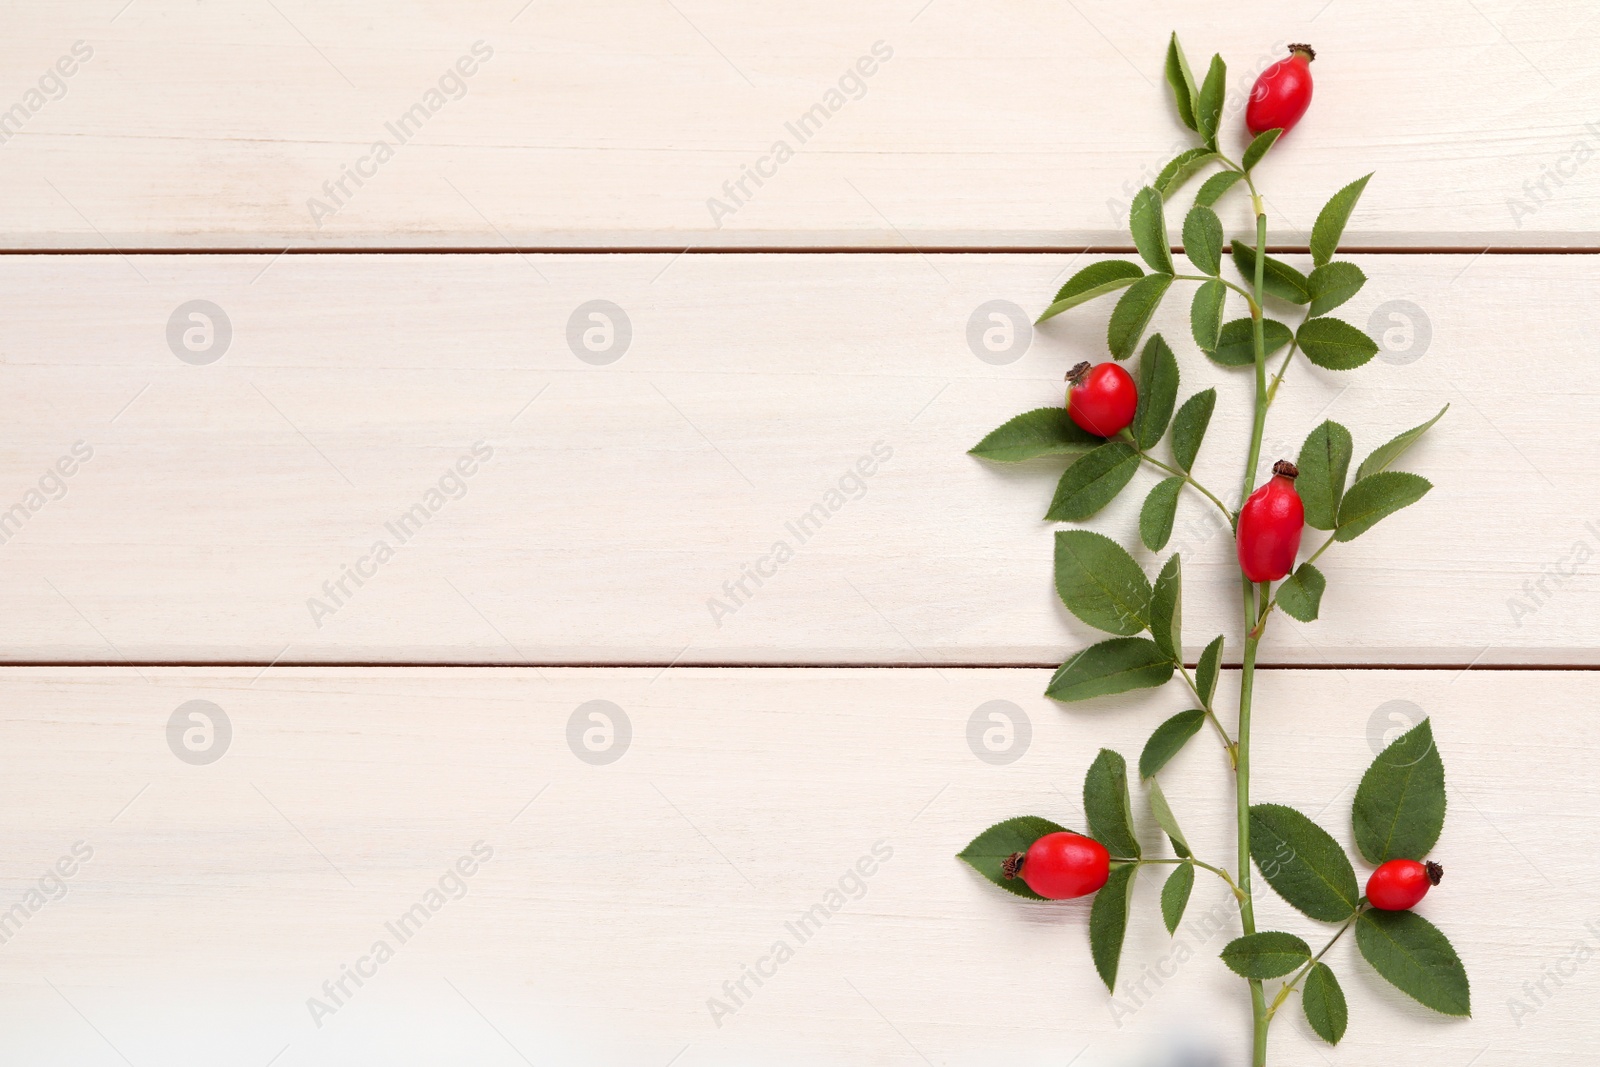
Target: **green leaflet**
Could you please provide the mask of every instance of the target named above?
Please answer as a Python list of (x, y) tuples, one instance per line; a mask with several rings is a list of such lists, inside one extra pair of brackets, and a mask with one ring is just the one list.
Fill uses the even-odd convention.
[(1208, 388), (1190, 397), (1179, 409), (1172, 423), (1170, 443), (1175, 464), (1180, 470), (1188, 471), (1192, 468), (1203, 440), (1216, 404), (1216, 388)]
[(1112, 868), (1106, 885), (1096, 893), (1090, 912), (1089, 929), (1091, 952), (1096, 969), (1109, 991), (1114, 991), (1130, 908), (1133, 880), (1138, 868), (1131, 863)]
[[(1246, 317), (1229, 321), (1223, 326), (1217, 350), (1205, 354), (1219, 365), (1234, 367), (1254, 366), (1253, 329), (1252, 320)], [(1295, 334), (1282, 322), (1268, 318), (1262, 320), (1265, 345), (1265, 354), (1268, 358), (1294, 340)]]
[(1422, 498), (1433, 486), (1425, 478), (1406, 472), (1382, 471), (1360, 479), (1349, 489), (1340, 505), (1338, 526), (1334, 532), (1335, 540), (1342, 542), (1349, 541), (1365, 532), (1384, 518)]
[(1274, 144), (1285, 131), (1280, 128), (1265, 130), (1255, 137), (1246, 149), (1241, 161), (1242, 166), (1245, 171), (1252, 171), (1257, 164), (1263, 159)]
[(1181, 922), (1194, 885), (1195, 877), (1195, 869), (1192, 864), (1186, 863), (1177, 866), (1164, 884), (1161, 895), (1161, 906), (1164, 923), (1170, 934), (1175, 935), (1177, 927)]
[(1204, 710), (1195, 709), (1178, 713), (1158, 726), (1146, 743), (1139, 759), (1139, 770), (1141, 778), (1148, 779), (1157, 774), (1186, 744), (1203, 726), (1205, 718)]
[(1165, 433), (1175, 405), (1180, 375), (1175, 355), (1160, 335), (1156, 333), (1147, 343), (1140, 358), (1137, 407), (1130, 431), (1141, 449), (1148, 450), (1154, 447)]
[(1336, 1045), (1345, 1033), (1348, 1021), (1348, 1011), (1344, 995), (1332, 971), (1326, 964), (1319, 962), (1311, 967), (1302, 985), (1302, 1006), (1308, 1022), (1316, 1034), (1329, 1044)]
[(1285, 901), (1309, 917), (1326, 922), (1339, 922), (1354, 914), (1360, 896), (1352, 866), (1337, 841), (1302, 813), (1282, 805), (1258, 804), (1250, 807), (1250, 853), (1260, 872)]
[(1369, 910), (1363, 912), (1356, 925), (1356, 940), (1361, 954), (1383, 978), (1424, 1005), (1445, 1015), (1466, 1016), (1471, 1015), (1469, 982), (1461, 961), (1446, 936), (1414, 911), (1392, 912)]
[(1109, 260), (1091, 264), (1075, 274), (1061, 287), (1052, 303), (1036, 321), (1041, 323), (1073, 307), (1102, 295), (1127, 287), (1145, 275), (1139, 266), (1127, 260)]
[(1118, 301), (1109, 320), (1107, 336), (1109, 350), (1115, 359), (1122, 360), (1132, 355), (1173, 280), (1169, 274), (1149, 274), (1133, 283)]
[(1117, 542), (1099, 533), (1086, 530), (1056, 531), (1054, 565), (1056, 591), (1064, 605), (1083, 622), (1107, 632), (1125, 636), (1140, 634), (1149, 624), (1152, 587), (1139, 565)]
[(1141, 852), (1134, 829), (1125, 761), (1121, 755), (1110, 749), (1101, 749), (1086, 773), (1083, 788), (1083, 804), (1090, 835), (1107, 847), (1113, 857), (1120, 859), (1139, 859)]
[(1356, 480), (1360, 481), (1370, 475), (1386, 469), (1405, 451), (1443, 416), (1449, 409), (1448, 403), (1433, 418), (1422, 424), (1404, 432), (1371, 453), (1362, 463), (1357, 471)]
[(1338, 191), (1323, 208), (1314, 224), (1310, 244), (1310, 249), (1315, 265), (1320, 266), (1329, 262), (1334, 254), (1348, 219), (1372, 175), (1370, 173)]
[(1337, 524), (1338, 509), (1344, 493), (1346, 477), (1353, 450), (1352, 436), (1344, 426), (1330, 420), (1322, 423), (1309, 434), (1300, 451), (1297, 462), (1299, 473), (1295, 487), (1303, 502), (1306, 524), (1319, 530), (1332, 530)]
[[(1268, 255), (1265, 260), (1263, 287), (1265, 293), (1296, 304), (1308, 304), (1312, 296), (1309, 280), (1297, 270), (1280, 260)], [(1253, 247), (1236, 239), (1232, 244), (1232, 257), (1236, 267), (1245, 280), (1246, 289), (1253, 289), (1255, 274), (1256, 253)]]
[(1209, 706), (1213, 698), (1220, 670), (1220, 662), (1224, 646), (1224, 636), (1218, 635), (1204, 650), (1198, 662), (1195, 678), (1195, 685), (1202, 702)]
[(1155, 643), (1163, 652), (1176, 661), (1180, 657), (1182, 645), (1181, 634), (1182, 592), (1181, 559), (1175, 553), (1167, 561), (1154, 584), (1149, 608), (1149, 627)]
[(1220, 279), (1214, 279), (1197, 286), (1191, 305), (1191, 332), (1197, 346), (1206, 352), (1212, 353), (1219, 347), (1226, 296), (1226, 287)]
[(1178, 498), (1184, 482), (1181, 477), (1171, 476), (1156, 484), (1150, 491), (1141, 509), (1139, 522), (1141, 539), (1147, 548), (1153, 551), (1159, 551), (1164, 548), (1170, 538), (1175, 519)]
[(1130, 231), (1139, 254), (1155, 273), (1170, 275), (1175, 274), (1164, 214), (1163, 195), (1153, 187), (1147, 186), (1135, 195), (1130, 211)]
[(1002, 866), (1005, 860), (1014, 853), (1027, 851), (1034, 841), (1050, 833), (1063, 832), (1065, 828), (1049, 820), (1034, 816), (1021, 816), (992, 825), (972, 840), (958, 856), (992, 883), (1016, 895), (1034, 900), (1046, 899), (1033, 892), (1020, 877), (1008, 879), (1004, 877)]
[(1307, 314), (1314, 317), (1323, 315), (1347, 301), (1363, 287), (1367, 279), (1364, 273), (1355, 264), (1341, 261), (1327, 263), (1314, 269), (1307, 281), (1313, 294)]
[(1199, 205), (1192, 208), (1186, 217), (1183, 229), (1184, 252), (1198, 270), (1214, 277), (1220, 273), (1224, 237), (1222, 224), (1215, 211), (1207, 206)]
[(1306, 963), (1311, 957), (1310, 948), (1304, 940), (1292, 934), (1274, 931), (1265, 931), (1243, 936), (1232, 941), (1222, 951), (1221, 958), (1232, 971), (1248, 979), (1269, 979), (1285, 976)]
[(1196, 84), (1175, 31), (1170, 37), (1165, 66), (1166, 79), (1172, 90), (1180, 119), (1191, 130), (1198, 130), (1195, 111), (1198, 95)]
[(1306, 319), (1295, 334), (1301, 348), (1314, 364), (1329, 370), (1348, 370), (1358, 368), (1371, 360), (1378, 350), (1376, 342), (1354, 326), (1334, 317)]
[(1302, 622), (1313, 622), (1318, 617), (1321, 599), (1326, 585), (1326, 577), (1314, 566), (1308, 562), (1300, 565), (1280, 586), (1276, 595), (1279, 606), (1292, 617)]
[(1051, 521), (1081, 521), (1095, 514), (1114, 498), (1130, 481), (1142, 462), (1137, 452), (1127, 443), (1112, 440), (1099, 445), (1079, 458), (1063, 473), (1045, 517)]
[(1174, 672), (1174, 663), (1151, 640), (1139, 637), (1118, 637), (1098, 643), (1072, 656), (1056, 671), (1046, 689), (1046, 696), (1062, 702), (1073, 702), (1166, 684)]
[(1352, 812), (1355, 842), (1362, 856), (1375, 866), (1396, 858), (1420, 860), (1435, 846), (1441, 834), (1447, 806), (1443, 762), (1433, 740), (1430, 721), (1425, 719), (1385, 748), (1368, 767), (1356, 792)]
[(1054, 406), (1035, 409), (1016, 416), (990, 433), (969, 451), (970, 455), (998, 462), (1017, 462), (1044, 456), (1061, 455), (1080, 455), (1104, 443), (1103, 439), (1087, 433), (1071, 420), (1064, 406)]

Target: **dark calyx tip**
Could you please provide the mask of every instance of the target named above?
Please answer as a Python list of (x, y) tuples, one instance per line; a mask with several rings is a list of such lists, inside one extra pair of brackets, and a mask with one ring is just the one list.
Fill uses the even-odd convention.
[(1439, 885), (1444, 874), (1444, 868), (1439, 864), (1432, 861), (1425, 862), (1425, 868), (1431, 885), (1435, 886)]
[(1003, 877), (1009, 880), (1017, 877), (1021, 870), (1025, 856), (1021, 851), (1007, 857), (1002, 864)]
[(1287, 460), (1281, 460), (1274, 464), (1273, 471), (1274, 475), (1293, 479), (1297, 478), (1299, 473), (1298, 469), (1294, 464)]
[(1291, 54), (1298, 53), (1304, 54), (1309, 61), (1314, 61), (1316, 56), (1315, 50), (1309, 44), (1299, 43), (1292, 43), (1287, 46)]
[(1065, 376), (1065, 380), (1070, 382), (1075, 385), (1081, 384), (1084, 379), (1092, 367), (1091, 363), (1084, 361), (1074, 366)]

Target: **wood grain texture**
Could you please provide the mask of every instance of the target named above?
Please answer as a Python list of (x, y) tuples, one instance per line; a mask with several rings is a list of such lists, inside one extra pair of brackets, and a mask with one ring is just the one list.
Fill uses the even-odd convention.
[[(1198, 70), (1215, 50), (1231, 64), (1226, 147), (1241, 152), (1243, 94), (1288, 41), (1312, 40), (1319, 52), (1314, 110), (1261, 170), (1277, 242), (1300, 244), (1326, 196), (1367, 169), (1378, 172), (1348, 236), (1373, 248), (1600, 245), (1600, 23), (1583, 0), (1528, 4), (1315, 0), (1278, 6), (1270, 20), (1239, 0), (1200, 8), (1170, 0), (1135, 7), (1033, 0), (999, 9), (969, 0), (830, 0), (798, 10), (767, 10), (720, 0), (566, 5), (508, 0), (391, 4), (376, 18), (366, 4), (195, 5), (174, 0), (106, 0), (89, 5), (24, 5), (7, 21), (0, 108), (22, 107), (3, 131), (7, 196), (0, 208), (0, 243), (13, 248), (550, 247), (1004, 247), (1125, 245), (1126, 203), (1187, 141), (1161, 78), (1167, 32), (1179, 31)], [(93, 54), (59, 82), (51, 73), (79, 40)], [(820, 105), (802, 140), (789, 126)], [(472, 76), (449, 80), (464, 55)]]
[[(1238, 927), (1225, 893), (1201, 881), (1176, 942), (1160, 927), (1157, 877), (1142, 875), (1115, 1005), (1089, 964), (1083, 904), (1036, 906), (1006, 896), (965, 869), (952, 854), (991, 821), (1029, 811), (1081, 826), (1081, 775), (1102, 744), (1133, 756), (1154, 724), (1185, 705), (1178, 689), (1066, 711), (1039, 696), (1049, 672), (1034, 670), (511, 669), (213, 670), (97, 668), (0, 671), (0, 744), (12, 757), (0, 790), (5, 906), (21, 899), (79, 841), (92, 851), (56, 898), (14, 925), (0, 949), (0, 1045), (7, 1063), (147, 1064), (334, 1063), (610, 1063), (992, 1063), (997, 1041), (1017, 1063), (1119, 1065), (1182, 1034), (1236, 1063), (1247, 1020), (1242, 987), (1214, 957)], [(1473, 1020), (1433, 1017), (1369, 974), (1348, 942), (1328, 956), (1351, 1000), (1351, 1032), (1329, 1063), (1369, 1063), (1401, 1044), (1444, 1064), (1600, 1063), (1587, 1038), (1595, 962), (1545, 977), (1581, 943), (1594, 950), (1600, 899), (1586, 852), (1594, 814), (1570, 801), (1586, 792), (1597, 735), (1588, 673), (1264, 672), (1258, 682), (1255, 795), (1311, 813), (1349, 848), (1352, 790), (1385, 731), (1430, 713), (1448, 772), (1450, 815), (1435, 855), (1449, 870), (1422, 910), (1453, 939), (1472, 977)], [(1197, 737), (1163, 774), (1164, 789), (1197, 854), (1231, 867), (1231, 788), (1225, 762), (1209, 734)], [(197, 698), (223, 707), (233, 732), (225, 755), (207, 766), (179, 762), (165, 736), (174, 708)], [(582, 763), (567, 746), (568, 720), (582, 702), (612, 700), (631, 720), (631, 746), (609, 766)], [(969, 718), (990, 700), (1010, 701), (1031, 723), (1031, 744), (1010, 766), (985, 764), (968, 747)], [(403, 945), (386, 929), (480, 841), (494, 853)], [(786, 929), (879, 844), (892, 852), (806, 944)], [(705, 1003), (782, 940), (795, 951), (719, 1028)], [(316, 1027), (306, 1002), (383, 939), (396, 953)], [(1273, 1025), (1276, 1062), (1321, 1062), (1294, 1004)], [(1261, 923), (1321, 942), (1330, 931), (1293, 913), (1263, 887)], [(1548, 995), (1518, 1022), (1508, 1005), (1542, 980)], [(1139, 833), (1154, 842), (1157, 829), (1135, 784)]]
[[(1107, 301), (1042, 326), (1020, 359), (1000, 367), (978, 359), (967, 338), (973, 311), (996, 298), (1036, 311), (1061, 277), (1089, 259), (1043, 255), (644, 255), (20, 257), (0, 258), (0, 278), (18, 296), (0, 329), (0, 423), (9, 478), (0, 505), (41, 503), (0, 546), (8, 609), (0, 618), (0, 647), (12, 661), (667, 663), (671, 662), (1050, 663), (1097, 637), (1062, 608), (1051, 589), (1052, 527), (1042, 517), (1062, 463), (994, 466), (963, 451), (1011, 415), (1060, 400), (1062, 371), (1082, 357), (1102, 358)], [(1345, 375), (1294, 366), (1270, 418), (1262, 464), (1297, 453), (1304, 434), (1323, 417), (1347, 422), (1361, 455), (1450, 402), (1451, 412), (1401, 463), (1437, 484), (1425, 501), (1321, 559), (1330, 582), (1320, 623), (1275, 622), (1262, 656), (1275, 663), (1596, 663), (1600, 639), (1593, 610), (1600, 474), (1584, 458), (1600, 448), (1588, 307), (1600, 275), (1591, 256), (1360, 256), (1372, 282), (1337, 314), (1405, 342), (1400, 300), (1413, 305), (1411, 346)], [(1184, 497), (1170, 548), (1184, 554), (1190, 658), (1219, 631), (1238, 655), (1232, 540), (1197, 497)], [(1209, 364), (1189, 342), (1184, 292), (1156, 323), (1181, 351), (1184, 396), (1214, 383), (1222, 395), (1196, 473), (1226, 498), (1234, 496), (1247, 433), (1245, 378)], [(199, 297), (224, 307), (233, 331), (227, 352), (206, 367), (180, 362), (165, 339), (173, 309)], [(633, 340), (617, 362), (594, 367), (567, 346), (568, 317), (597, 297), (626, 308)], [(1154, 474), (1145, 472), (1093, 525), (1135, 546), (1137, 507)], [(94, 450), (57, 500), (27, 497), (77, 441)], [(467, 479), (450, 474), (478, 441), (493, 454)], [(421, 532), (396, 524), (427, 503), (437, 504)], [(342, 575), (358, 563), (371, 575), (359, 587)], [(362, 563), (381, 539), (394, 557)], [(742, 575), (756, 564), (771, 573), (758, 586)], [(1161, 557), (1137, 550), (1153, 574)]]

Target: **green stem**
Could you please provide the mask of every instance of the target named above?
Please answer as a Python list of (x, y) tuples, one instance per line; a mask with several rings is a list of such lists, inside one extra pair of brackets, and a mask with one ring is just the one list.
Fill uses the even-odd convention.
[(1269, 1021), (1298, 984), (1345, 933), (1360, 917), (1361, 911), (1359, 910), (1346, 921), (1329, 941), (1280, 989), (1268, 1010)]
[(1214, 874), (1225, 882), (1237, 899), (1243, 899), (1243, 892), (1227, 870), (1208, 864), (1193, 857), (1183, 858), (1142, 858), (1138, 859), (1115, 857), (1111, 857), (1109, 862), (1125, 864), (1131, 863), (1137, 866), (1152, 865), (1178, 865), (1191, 864)]
[[(1256, 932), (1251, 886), (1250, 829), (1250, 790), (1251, 720), (1255, 665), (1263, 624), (1255, 609), (1267, 606), (1264, 594), (1259, 601), (1254, 584), (1242, 576), (1246, 631), (1241, 677), (1236, 759), (1236, 808), (1241, 927), (1245, 936)], [(1260, 307), (1264, 284), (1266, 217), (1261, 211), (1261, 202), (1252, 182), (1250, 186), (1256, 213), (1257, 238), (1254, 285), (1256, 307), (1252, 314), (1255, 363), (1255, 405), (1248, 461), (1243, 476), (1241, 507), (1253, 492), (1262, 443), (1268, 399), (1267, 392), (1264, 323)], [(1250, 980), (1253, 1020), (1253, 1067), (1265, 1067), (1269, 1014), (1261, 980)]]
[(1185, 682), (1195, 696), (1206, 716), (1217, 732), (1230, 761), (1230, 767), (1236, 769), (1236, 746), (1212, 708), (1212, 702), (1202, 696), (1184, 664), (1179, 660), (1176, 665)]
[(1173, 467), (1153, 458), (1135, 445), (1135, 449), (1143, 460), (1160, 469), (1174, 476), (1180, 477), (1190, 486), (1202, 494), (1214, 504), (1231, 523), (1232, 519), (1232, 514), (1217, 496), (1198, 482), (1188, 473)]
[(1225, 287), (1232, 290), (1245, 298), (1253, 309), (1257, 306), (1257, 302), (1250, 292), (1238, 285), (1224, 278), (1205, 275), (1174, 275), (1175, 280), (1182, 280), (1202, 282), (1220, 281)]

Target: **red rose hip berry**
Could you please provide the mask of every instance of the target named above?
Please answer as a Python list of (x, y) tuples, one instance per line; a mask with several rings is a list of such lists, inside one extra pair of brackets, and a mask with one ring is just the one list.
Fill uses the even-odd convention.
[(1037, 839), (1025, 853), (1015, 853), (1004, 862), (1003, 871), (1006, 878), (1021, 877), (1031, 890), (1042, 897), (1054, 900), (1079, 897), (1093, 893), (1106, 883), (1109, 873), (1109, 852), (1100, 843), (1084, 836), (1068, 832), (1055, 832)]
[(1431, 861), (1424, 863), (1408, 859), (1397, 859), (1386, 862), (1377, 868), (1370, 877), (1367, 886), (1367, 899), (1374, 908), (1387, 911), (1400, 911), (1409, 910), (1422, 900), (1431, 886), (1439, 885), (1444, 873), (1442, 866)]
[(1293, 483), (1299, 470), (1287, 460), (1281, 460), (1273, 467), (1274, 477), (1251, 496), (1240, 511), (1237, 529), (1238, 558), (1244, 577), (1253, 582), (1274, 581), (1284, 578), (1293, 570), (1304, 526), (1304, 507)]
[(1289, 57), (1268, 67), (1256, 81), (1247, 106), (1246, 123), (1252, 134), (1257, 135), (1270, 129), (1281, 128), (1286, 133), (1298, 123), (1310, 105), (1313, 89), (1309, 63), (1315, 58), (1315, 51), (1307, 44), (1291, 44)]
[(1131, 376), (1115, 363), (1104, 363), (1093, 366), (1086, 361), (1075, 366), (1067, 376), (1070, 386), (1067, 397), (1068, 416), (1080, 427), (1093, 435), (1110, 438), (1132, 423), (1137, 406), (1137, 389)]

